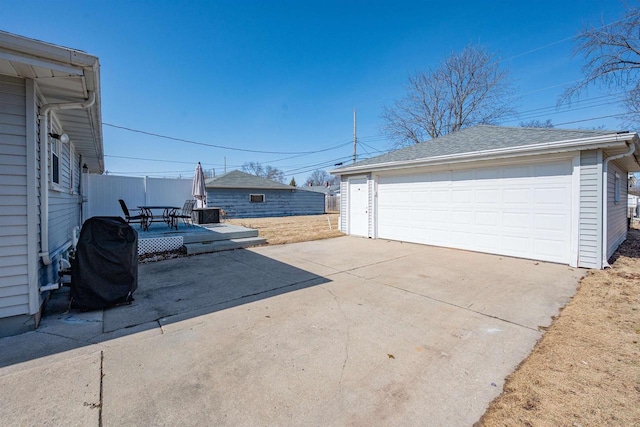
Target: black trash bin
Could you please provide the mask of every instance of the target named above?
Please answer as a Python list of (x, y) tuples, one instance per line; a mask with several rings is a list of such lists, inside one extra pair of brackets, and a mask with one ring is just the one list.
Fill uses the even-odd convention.
[(71, 295), (73, 307), (89, 310), (98, 309), (132, 301), (133, 292), (137, 289), (138, 275), (138, 239), (137, 232), (120, 217), (92, 217), (85, 222), (80, 233), (75, 259), (72, 264)]

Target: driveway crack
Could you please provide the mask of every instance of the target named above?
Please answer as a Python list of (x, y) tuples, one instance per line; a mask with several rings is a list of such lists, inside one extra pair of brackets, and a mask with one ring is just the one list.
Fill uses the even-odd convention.
[(98, 423), (99, 427), (103, 427), (103, 390), (104, 368), (104, 351), (101, 351), (100, 368), (100, 375), (99, 398), (99, 403), (98, 407), (99, 411), (99, 418)]
[(346, 366), (348, 361), (349, 355), (350, 330), (349, 320), (340, 303), (337, 297), (331, 290), (324, 287), (320, 285), (320, 288), (326, 291), (332, 296), (336, 303), (341, 313), (345, 320), (346, 328), (346, 338), (344, 348), (344, 352), (345, 354), (342, 366), (339, 382), (339, 391), (342, 391), (342, 383)]
[(478, 314), (482, 316), (494, 319), (517, 326), (537, 332), (539, 332), (538, 328), (533, 328), (529, 326), (518, 323), (513, 321), (472, 309), (456, 304), (436, 298), (432, 297), (412, 291), (396, 286), (377, 281), (376, 282), (384, 286), (386, 286), (408, 293), (415, 295), (434, 301), (454, 307), (467, 311)]

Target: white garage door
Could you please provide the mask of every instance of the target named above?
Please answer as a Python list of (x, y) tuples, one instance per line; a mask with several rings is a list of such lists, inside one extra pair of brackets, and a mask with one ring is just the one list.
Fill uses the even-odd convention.
[(399, 176), (380, 176), (378, 180), (377, 225), (378, 237), (390, 239), (564, 263), (570, 263), (571, 174), (571, 161), (561, 161), (515, 166), (507, 166)]

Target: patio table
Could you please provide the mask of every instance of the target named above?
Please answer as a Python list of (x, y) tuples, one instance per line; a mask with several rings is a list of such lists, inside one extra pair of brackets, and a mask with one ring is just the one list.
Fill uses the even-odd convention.
[[(173, 227), (173, 219), (171, 214), (176, 212), (181, 207), (171, 206), (149, 205), (151, 206), (138, 206), (138, 209), (142, 210), (148, 217), (148, 224), (155, 222), (165, 222), (169, 227)], [(154, 216), (154, 211), (158, 212)]]

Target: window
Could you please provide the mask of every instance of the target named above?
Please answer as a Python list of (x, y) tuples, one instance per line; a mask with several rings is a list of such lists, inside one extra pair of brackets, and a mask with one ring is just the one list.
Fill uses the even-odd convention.
[(615, 172), (614, 191), (614, 203), (618, 203), (620, 202), (621, 194), (621, 181), (619, 173)]
[(250, 202), (253, 203), (263, 203), (265, 198), (264, 194), (250, 194)]
[(76, 167), (80, 168), (77, 162), (76, 164), (75, 154), (75, 150), (73, 146), (70, 146), (69, 165), (70, 165), (69, 170), (70, 168), (69, 177), (69, 190), (70, 194), (75, 194), (76, 176), (75, 177)]
[(51, 151), (51, 180), (53, 184), (60, 184), (60, 151), (61, 147), (60, 146), (61, 142), (57, 139), (50, 139)]

